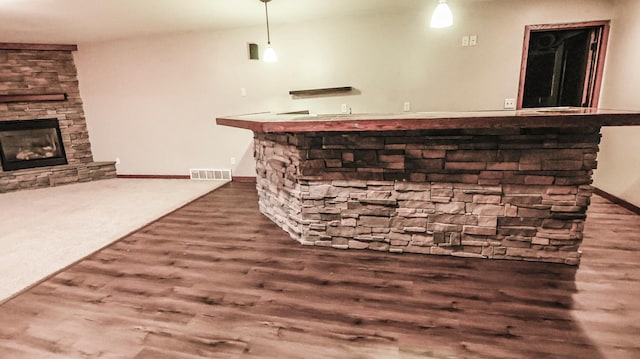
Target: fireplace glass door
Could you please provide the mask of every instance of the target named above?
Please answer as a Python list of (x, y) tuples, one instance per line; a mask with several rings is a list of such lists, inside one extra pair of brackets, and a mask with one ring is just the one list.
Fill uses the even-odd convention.
[(0, 122), (0, 153), (2, 161), (2, 166), (5, 171), (36, 167), (66, 164), (67, 162), (59, 127), (57, 119), (47, 119), (43, 120), (13, 121)]

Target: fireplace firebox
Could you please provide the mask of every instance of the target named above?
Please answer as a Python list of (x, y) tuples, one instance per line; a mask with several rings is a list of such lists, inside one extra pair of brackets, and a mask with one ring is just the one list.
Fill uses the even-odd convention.
[(14, 121), (4, 121), (0, 122), (0, 154), (3, 171), (8, 171), (29, 168), (67, 164), (67, 161), (58, 121), (54, 118), (52, 119), (45, 119)]

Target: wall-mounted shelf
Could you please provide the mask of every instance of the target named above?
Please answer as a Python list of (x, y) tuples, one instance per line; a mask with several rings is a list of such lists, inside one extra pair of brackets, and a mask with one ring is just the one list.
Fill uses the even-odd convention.
[(44, 94), (22, 95), (0, 95), (0, 103), (30, 102), (47, 101), (64, 101), (68, 98), (66, 93), (57, 93), (55, 94)]
[(57, 44), (44, 44), (22, 43), (4, 43), (0, 42), (0, 50), (28, 50), (51, 51), (77, 51), (77, 45)]
[(343, 87), (323, 88), (317, 89), (301, 90), (289, 91), (289, 94), (293, 96), (312, 96), (331, 95), (350, 92), (354, 89), (350, 86)]

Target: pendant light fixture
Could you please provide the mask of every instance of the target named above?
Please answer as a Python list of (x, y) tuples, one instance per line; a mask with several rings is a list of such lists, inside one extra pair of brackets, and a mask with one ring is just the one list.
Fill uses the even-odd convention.
[(267, 47), (263, 54), (263, 60), (266, 62), (276, 62), (277, 60), (277, 56), (274, 49), (272, 47), (270, 41), (270, 30), (269, 25), (268, 8), (267, 3), (271, 1), (272, 0), (259, 0), (265, 4), (265, 14), (266, 18), (267, 36), (268, 40)]
[(453, 18), (452, 13), (446, 1), (447, 0), (440, 0), (432, 16), (430, 26), (432, 28), (443, 28), (452, 26), (453, 22)]

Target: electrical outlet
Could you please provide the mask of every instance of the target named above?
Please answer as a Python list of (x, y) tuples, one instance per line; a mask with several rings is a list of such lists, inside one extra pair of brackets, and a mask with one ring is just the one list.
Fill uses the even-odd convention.
[(344, 113), (348, 113), (349, 111), (348, 104), (342, 104), (341, 107), (341, 112)]
[(115, 164), (117, 165), (121, 163), (121, 161), (119, 157), (116, 157), (115, 160)]
[(470, 37), (466, 35), (462, 37), (462, 46), (464, 47), (469, 46), (470, 38)]
[(504, 109), (516, 109), (516, 99), (512, 98), (505, 98), (504, 101)]
[(407, 112), (411, 110), (411, 107), (410, 102), (404, 102), (403, 109), (406, 113)]
[(231, 157), (230, 160), (230, 164), (234, 165), (235, 163), (236, 165), (236, 159), (235, 157)]

